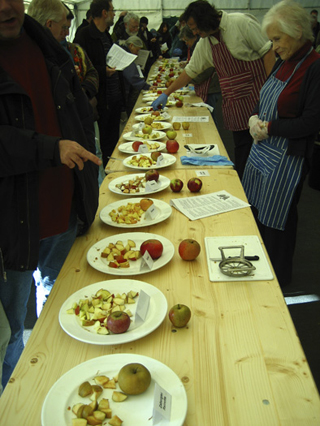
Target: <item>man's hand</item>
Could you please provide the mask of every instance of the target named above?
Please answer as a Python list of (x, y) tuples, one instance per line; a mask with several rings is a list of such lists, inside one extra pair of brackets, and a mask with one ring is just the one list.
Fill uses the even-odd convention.
[(102, 164), (101, 160), (95, 155), (88, 151), (75, 141), (67, 140), (59, 140), (59, 147), (61, 163), (67, 165), (71, 170), (77, 165), (80, 171), (84, 168), (84, 162), (89, 161), (87, 160), (91, 161), (99, 166)]
[(111, 77), (116, 71), (116, 68), (111, 68), (107, 66), (106, 69), (106, 71), (107, 77)]

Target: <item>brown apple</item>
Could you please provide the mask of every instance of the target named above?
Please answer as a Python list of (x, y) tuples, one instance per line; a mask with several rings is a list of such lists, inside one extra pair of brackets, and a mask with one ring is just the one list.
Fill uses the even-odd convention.
[(181, 108), (183, 106), (183, 102), (180, 100), (178, 100), (175, 105), (177, 106), (175, 107)]
[(188, 306), (181, 304), (177, 304), (170, 309), (169, 314), (169, 318), (174, 327), (179, 328), (185, 327), (189, 321), (191, 317), (191, 312)]
[(145, 199), (141, 199), (140, 202), (140, 206), (142, 210), (146, 211), (153, 203), (154, 202), (150, 199), (146, 198)]
[(147, 250), (153, 260), (159, 259), (163, 252), (163, 246), (161, 242), (159, 240), (155, 239), (148, 239), (141, 244), (140, 248), (140, 252), (142, 257)]
[(172, 125), (174, 130), (179, 130), (181, 126), (181, 123), (179, 122), (173, 122)]
[(120, 388), (125, 394), (132, 395), (138, 395), (146, 391), (150, 385), (151, 381), (151, 376), (150, 372), (144, 365), (137, 363), (132, 363), (124, 366), (121, 369), (118, 376), (118, 383)]
[(179, 244), (178, 251), (180, 256), (183, 260), (187, 260), (188, 261), (196, 259), (199, 254), (201, 250), (201, 246), (200, 245), (196, 240), (192, 239), (185, 239)]
[(152, 153), (151, 151), (151, 158), (153, 161), (157, 161), (158, 157), (163, 154), (160, 153), (162, 152), (157, 151), (153, 151)]
[(188, 122), (182, 122), (182, 126), (184, 130), (188, 130), (190, 126), (190, 123)]

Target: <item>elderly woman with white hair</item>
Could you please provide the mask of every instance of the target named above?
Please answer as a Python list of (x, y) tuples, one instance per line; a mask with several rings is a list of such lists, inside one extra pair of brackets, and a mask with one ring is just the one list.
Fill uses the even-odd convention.
[[(133, 61), (130, 65), (123, 70), (123, 74), (125, 87), (126, 97), (126, 111), (129, 117), (131, 113), (137, 99), (141, 90), (147, 90), (151, 87), (140, 74), (136, 65)], [(137, 36), (131, 36), (126, 40), (124, 45), (121, 46), (123, 49), (132, 54), (137, 55), (143, 46), (142, 40)]]
[(312, 47), (313, 38), (309, 15), (303, 7), (293, 1), (281, 1), (267, 12), (261, 25), (273, 44), (273, 50), (279, 58), (260, 92), (260, 99), (254, 115), (249, 120), (250, 132), (254, 140), (245, 170), (242, 183), (248, 199), (253, 208), (257, 223), (268, 252), (279, 282), (282, 287), (291, 283), (293, 258), (298, 220), (297, 213), (297, 206), (305, 177), (308, 171), (313, 144), (320, 126), (320, 56)]

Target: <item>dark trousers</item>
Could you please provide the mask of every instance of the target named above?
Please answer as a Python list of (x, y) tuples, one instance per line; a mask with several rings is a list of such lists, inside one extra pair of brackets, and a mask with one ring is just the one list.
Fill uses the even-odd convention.
[(249, 155), (253, 141), (248, 129), (241, 131), (234, 131), (233, 134), (234, 146), (235, 164), (235, 168), (241, 181), (243, 175), (247, 159)]
[(257, 218), (258, 210), (252, 206), (253, 213), (256, 219), (257, 224), (268, 253), (279, 283), (281, 287), (288, 285), (292, 281), (293, 258), (295, 249), (297, 232), (298, 218), (298, 211), (297, 206), (300, 199), (304, 181), (309, 168), (306, 163), (303, 168), (302, 177), (296, 189), (289, 212), (284, 231), (268, 227), (262, 224)]
[(122, 106), (121, 102), (116, 102), (109, 105), (109, 107), (98, 107), (98, 111), (99, 115), (98, 123), (100, 138), (100, 146), (102, 154), (103, 166), (104, 168), (109, 160), (108, 156), (111, 156), (117, 143), (119, 139), (120, 121), (121, 116)]

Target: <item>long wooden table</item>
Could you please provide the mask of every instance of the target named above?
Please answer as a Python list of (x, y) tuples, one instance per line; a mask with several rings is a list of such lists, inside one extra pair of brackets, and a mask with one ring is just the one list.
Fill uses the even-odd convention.
[[(177, 303), (185, 303), (191, 308), (192, 316), (189, 326), (174, 333), (168, 318), (150, 335), (127, 344), (112, 346), (99, 346), (82, 343), (68, 336), (61, 328), (58, 322), (58, 313), (64, 301), (77, 290), (92, 283), (117, 278), (97, 271), (87, 263), (86, 254), (89, 248), (100, 239), (128, 231), (111, 227), (101, 222), (99, 212), (104, 206), (124, 197), (109, 192), (108, 183), (122, 174), (113, 172), (105, 178), (100, 191), (100, 205), (95, 222), (87, 234), (77, 239), (62, 269), (41, 315), (36, 324), (15, 371), (0, 400), (0, 425), (39, 426), (42, 406), (46, 395), (55, 382), (65, 373), (78, 364), (102, 355), (124, 353), (145, 355), (160, 361), (172, 369), (180, 378), (186, 389), (188, 401), (188, 409), (184, 426), (202, 425), (267, 426), (279, 425), (290, 426), (320, 425), (320, 400), (315, 384), (281, 291), (276, 279), (269, 281), (209, 282), (204, 240), (205, 236), (250, 235), (259, 235), (249, 207), (191, 222), (174, 208), (170, 218), (161, 223), (142, 229), (168, 238), (176, 248), (173, 258), (164, 268), (133, 278), (143, 280), (161, 290), (167, 299), (169, 307)], [(210, 169), (210, 176), (203, 177), (203, 188), (201, 193), (205, 194), (224, 189), (239, 198), (246, 200), (242, 187), (235, 171), (228, 169)], [(183, 238), (195, 238), (201, 245), (202, 250), (197, 260), (189, 262), (181, 260), (176, 249)], [(167, 202), (176, 197), (169, 188), (152, 196)], [(195, 169), (179, 170), (179, 177), (185, 182), (195, 175)], [(162, 171), (170, 179), (175, 176), (175, 171)], [(189, 196), (188, 190), (183, 190), (180, 196)]]

